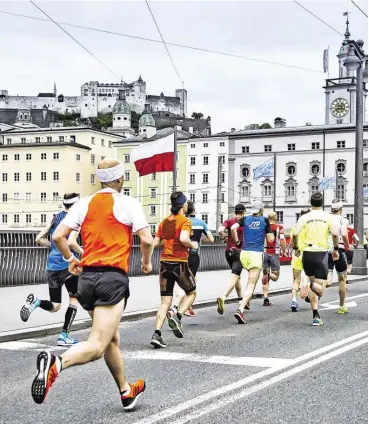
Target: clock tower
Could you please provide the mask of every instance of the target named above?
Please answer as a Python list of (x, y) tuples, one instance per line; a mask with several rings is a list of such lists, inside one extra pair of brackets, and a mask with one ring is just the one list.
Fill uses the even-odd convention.
[[(338, 54), (339, 76), (338, 78), (326, 79), (326, 85), (324, 86), (326, 97), (325, 120), (325, 124), (344, 124), (355, 123), (356, 109), (356, 80), (355, 71), (349, 71), (344, 65), (345, 58), (347, 57), (349, 50), (348, 41), (350, 37), (348, 14), (347, 15), (345, 37)], [(366, 121), (366, 115), (365, 110), (367, 91), (364, 83), (364, 99), (363, 103), (364, 111), (364, 121)]]

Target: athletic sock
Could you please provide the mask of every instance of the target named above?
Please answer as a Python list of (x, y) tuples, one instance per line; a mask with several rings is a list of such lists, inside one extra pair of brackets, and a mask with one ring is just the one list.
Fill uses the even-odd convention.
[(292, 302), (297, 302), (297, 300), (296, 296), (293, 296), (292, 298)]
[(78, 308), (74, 305), (71, 305), (71, 303), (68, 307), (67, 311), (66, 311), (64, 324), (63, 329), (64, 332), (69, 332), (72, 324), (76, 315), (77, 309)]
[(48, 311), (52, 311), (54, 307), (53, 303), (51, 301), (47, 300), (39, 300), (39, 304), (38, 306), (42, 309)]
[(241, 301), (242, 301), (243, 297), (238, 297), (238, 300)]
[(177, 311), (177, 316), (180, 321), (182, 318), (182, 314), (178, 312)]
[(129, 394), (131, 390), (131, 386), (129, 384), (128, 387), (129, 385), (129, 389), (126, 390), (121, 392), (121, 396), (125, 396), (129, 395)]
[(62, 369), (62, 357), (60, 356), (56, 356), (55, 359), (56, 364), (58, 371), (58, 373), (60, 373)]
[(317, 309), (313, 310), (313, 319), (318, 318), (320, 319), (320, 317), (319, 313)]
[(160, 330), (155, 330), (155, 332), (154, 333), (158, 335), (160, 337), (161, 337), (161, 333), (162, 334)]

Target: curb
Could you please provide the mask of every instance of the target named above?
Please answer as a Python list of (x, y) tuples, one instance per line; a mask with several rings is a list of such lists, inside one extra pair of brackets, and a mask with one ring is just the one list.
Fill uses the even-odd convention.
[[(21, 340), (31, 338), (35, 338), (58, 334), (62, 329), (62, 323), (58, 323), (45, 326), (41, 326), (24, 329), (5, 331), (0, 333), (0, 343)], [(147, 310), (126, 313), (123, 317), (121, 321), (127, 322), (131, 322), (155, 316), (157, 312), (157, 309), (149, 309)], [(91, 327), (91, 319), (84, 319), (82, 320), (76, 320), (73, 324), (73, 331), (83, 330)], [(196, 309), (200, 309), (217, 305), (217, 300), (207, 300), (195, 303)], [(291, 293), (291, 288), (287, 288), (285, 289), (276, 290), (269, 293), (269, 297), (273, 297)], [(224, 302), (228, 304), (238, 303), (238, 297), (232, 297), (234, 298), (229, 298)], [(355, 279), (350, 284), (367, 281), (367, 276)], [(262, 293), (254, 294), (253, 299), (262, 298)], [(333, 282), (332, 287), (338, 286), (338, 282)]]

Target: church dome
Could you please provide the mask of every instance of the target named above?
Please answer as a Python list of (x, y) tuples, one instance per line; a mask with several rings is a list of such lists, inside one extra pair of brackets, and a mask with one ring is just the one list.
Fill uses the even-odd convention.
[(349, 51), (349, 45), (347, 43), (343, 43), (339, 51), (338, 55), (340, 56), (342, 55), (347, 56)]
[(150, 105), (149, 104), (145, 104), (145, 108), (144, 111), (139, 120), (139, 126), (150, 126), (155, 127), (155, 121), (151, 113)]
[(123, 89), (120, 89), (118, 99), (115, 104), (112, 111), (113, 114), (117, 113), (122, 114), (131, 114), (131, 108), (127, 101), (126, 102), (125, 93)]

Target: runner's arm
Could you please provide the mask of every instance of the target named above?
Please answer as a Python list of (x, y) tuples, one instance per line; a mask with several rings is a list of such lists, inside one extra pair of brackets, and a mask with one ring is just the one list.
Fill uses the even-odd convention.
[(273, 243), (275, 239), (275, 235), (274, 234), (271, 230), (270, 226), (270, 222), (268, 218), (265, 218), (265, 225), (266, 223), (265, 230), (267, 240), (269, 243)]
[(356, 233), (353, 234), (353, 240), (352, 238), (353, 244), (353, 246), (357, 248), (359, 244), (360, 240), (360, 239)]
[(154, 249), (160, 247), (162, 245), (162, 241), (161, 238), (156, 236), (154, 239), (153, 245)]
[(83, 248), (80, 246), (79, 245), (77, 241), (79, 235), (79, 231), (72, 231), (68, 239), (68, 246), (69, 246), (71, 250), (81, 255), (83, 254)]
[(304, 220), (300, 217), (294, 228), (294, 230), (292, 234), (292, 247), (295, 252), (299, 250), (298, 247), (298, 235), (302, 230), (304, 227)]
[(242, 223), (243, 226), (243, 219), (242, 219), (237, 223), (233, 224), (231, 228), (231, 234), (234, 241), (237, 246), (240, 246), (241, 244), (241, 242), (238, 237), (238, 228), (240, 228)]
[(345, 218), (342, 219), (341, 228), (341, 233), (342, 239), (344, 243), (346, 251), (347, 250), (349, 250), (349, 246), (348, 229), (348, 220)]
[(284, 255), (286, 254), (286, 250), (287, 246), (284, 234), (280, 234), (280, 241), (282, 249), (282, 254)]
[(46, 237), (50, 232), (51, 227), (51, 223), (50, 223), (40, 231), (36, 238), (35, 242), (39, 245), (41, 246), (50, 248), (51, 244), (51, 243)]
[(218, 233), (223, 240), (226, 236), (226, 227), (223, 225), (221, 225), (218, 230)]
[(191, 241), (190, 236), (190, 231), (186, 229), (182, 229), (180, 233), (180, 242), (188, 248), (197, 249), (199, 248), (198, 243), (195, 241)]
[[(137, 235), (140, 239), (140, 247), (142, 258), (142, 263), (146, 266), (152, 267), (151, 266), (151, 261), (153, 250), (153, 240), (149, 227), (146, 227), (141, 229), (136, 232)], [(150, 269), (149, 272), (151, 271)]]
[(214, 238), (211, 232), (208, 228), (207, 224), (204, 221), (203, 224), (203, 233), (209, 242), (214, 243)]

